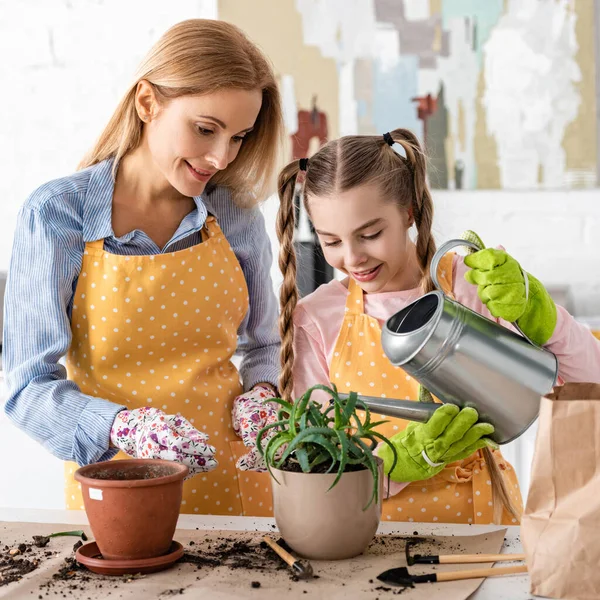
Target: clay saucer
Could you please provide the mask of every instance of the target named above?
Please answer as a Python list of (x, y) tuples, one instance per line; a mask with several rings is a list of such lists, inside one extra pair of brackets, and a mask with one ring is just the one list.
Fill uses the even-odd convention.
[(105, 575), (144, 574), (160, 571), (168, 568), (174, 564), (177, 560), (183, 556), (184, 551), (183, 547), (179, 542), (173, 541), (167, 554), (157, 557), (145, 559), (125, 560), (107, 560), (103, 558), (95, 541), (84, 544), (76, 550), (76, 560), (93, 572)]

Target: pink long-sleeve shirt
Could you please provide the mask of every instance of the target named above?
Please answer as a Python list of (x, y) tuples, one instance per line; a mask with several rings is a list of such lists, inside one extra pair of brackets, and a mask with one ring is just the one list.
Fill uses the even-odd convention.
[[(343, 318), (348, 291), (344, 283), (334, 280), (320, 287), (313, 293), (300, 301), (294, 314), (295, 342), (294, 387), (296, 396), (315, 384), (330, 384), (329, 367)], [(600, 382), (600, 341), (593, 336), (588, 328), (576, 321), (564, 308), (557, 306), (557, 323), (554, 333), (545, 347), (557, 356), (559, 363), (559, 377), (564, 382)], [(373, 294), (365, 294), (364, 307), (366, 314), (375, 318), (382, 324), (389, 318), (422, 295), (418, 288), (404, 291)], [(461, 256), (455, 255), (453, 262), (453, 292), (457, 301), (471, 309), (513, 330), (511, 323), (493, 317), (477, 295), (477, 286), (465, 282), (464, 275), (469, 269)]]

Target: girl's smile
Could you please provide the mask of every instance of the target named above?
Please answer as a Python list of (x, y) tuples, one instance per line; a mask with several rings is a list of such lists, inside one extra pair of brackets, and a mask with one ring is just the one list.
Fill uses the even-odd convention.
[(380, 264), (372, 269), (360, 271), (355, 271), (350, 273), (357, 281), (362, 282), (368, 282), (372, 281), (377, 277), (381, 270), (382, 265), (384, 264)]

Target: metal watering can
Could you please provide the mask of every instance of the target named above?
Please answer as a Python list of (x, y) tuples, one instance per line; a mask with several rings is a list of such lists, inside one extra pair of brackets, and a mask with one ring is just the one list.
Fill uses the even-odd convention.
[[(388, 319), (382, 330), (382, 346), (392, 365), (399, 366), (444, 403), (452, 403), (462, 407), (469, 406), (477, 409), (481, 421), (489, 422), (496, 427), (492, 439), (501, 445), (520, 437), (537, 418), (541, 396), (551, 391), (556, 382), (558, 370), (558, 360), (554, 354), (536, 345), (523, 334), (514, 322), (522, 337), (445, 296), (437, 278), (438, 262), (447, 251), (456, 246), (469, 246), (477, 250), (482, 248), (469, 241), (454, 238), (442, 245), (433, 257), (430, 269), (435, 287), (439, 290), (426, 294)], [(440, 405), (435, 403), (376, 398), (361, 395), (360, 399), (377, 413), (414, 421), (426, 422)], [(528, 276), (524, 271), (526, 290), (528, 295)]]

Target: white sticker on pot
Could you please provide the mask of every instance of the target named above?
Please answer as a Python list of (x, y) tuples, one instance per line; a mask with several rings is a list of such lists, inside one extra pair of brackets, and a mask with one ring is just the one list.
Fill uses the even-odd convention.
[(94, 500), (102, 500), (103, 498), (101, 489), (89, 488), (89, 497)]

